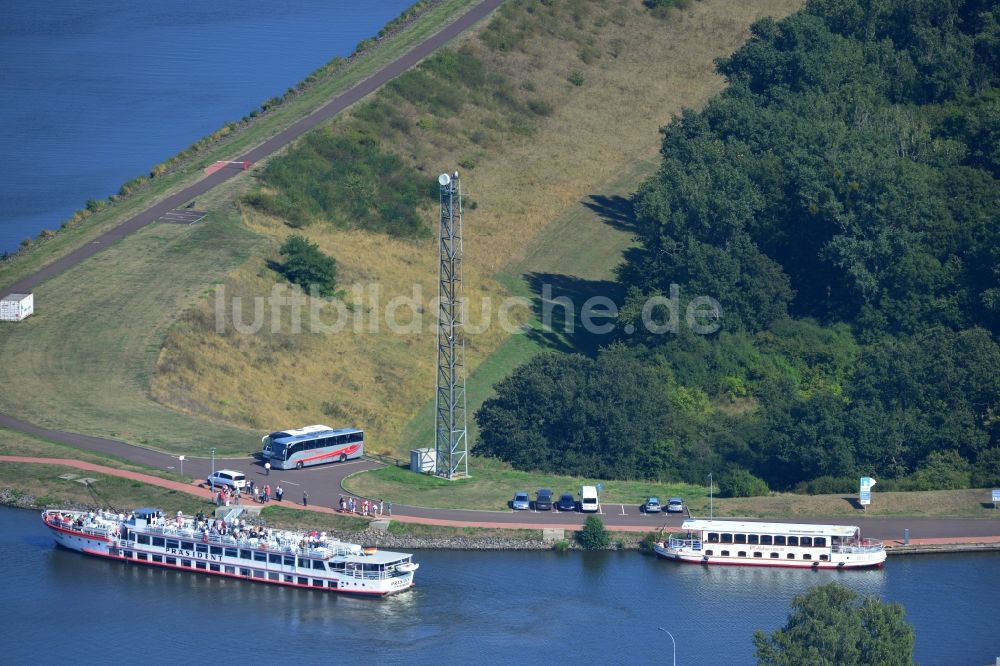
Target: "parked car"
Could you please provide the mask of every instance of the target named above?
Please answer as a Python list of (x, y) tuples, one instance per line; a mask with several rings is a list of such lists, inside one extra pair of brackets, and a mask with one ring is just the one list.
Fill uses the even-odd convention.
[(553, 494), (552, 490), (545, 488), (537, 490), (534, 506), (535, 510), (540, 511), (547, 511), (551, 510), (553, 503)]
[(657, 497), (648, 497), (646, 501), (640, 506), (640, 511), (643, 513), (659, 513), (662, 511), (662, 507)]
[(518, 491), (515, 495), (510, 504), (511, 508), (515, 510), (526, 510), (530, 509), (530, 501), (528, 493), (523, 491)]
[(684, 503), (682, 498), (675, 498), (677, 497), (668, 499), (667, 507), (666, 511), (673, 513), (678, 513), (684, 511)]
[(218, 470), (208, 476), (207, 481), (210, 486), (215, 487), (227, 486), (233, 489), (237, 489), (244, 490), (246, 483), (246, 478), (244, 473), (237, 471), (225, 469)]
[(572, 494), (564, 492), (556, 503), (556, 509), (560, 511), (576, 511), (576, 499)]

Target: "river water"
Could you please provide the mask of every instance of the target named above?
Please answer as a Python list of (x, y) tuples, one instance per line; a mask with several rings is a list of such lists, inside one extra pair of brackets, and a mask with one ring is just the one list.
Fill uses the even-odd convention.
[(100, 199), (117, 192), (119, 186), (232, 120), (238, 120), (269, 98), (280, 94), (335, 56), (347, 56), (361, 39), (373, 36), (413, 0), (297, 0), (291, 3), (275, 3), (270, 0), (216, 0), (194, 3), (183, 0), (80, 2), (76, 0), (0, 1), (0, 253), (14, 249), (23, 238), (36, 236), (41, 229), (56, 229), (90, 198)]
[(65, 662), (174, 664), (182, 661), (415, 664), (484, 663), (671, 664), (669, 629), (677, 641), (677, 664), (753, 664), (752, 631), (771, 631), (785, 624), (790, 598), (816, 584), (837, 580), (863, 594), (903, 603), (916, 632), (916, 660), (923, 665), (993, 664), (1000, 651), (1000, 554), (978, 554), (893, 557), (883, 570), (843, 572), (693, 566), (661, 561), (634, 552), (600, 553), (418, 551), (418, 588), (386, 599), (355, 598), (113, 563), (57, 548), (35, 512), (0, 508), (0, 574), (4, 582), (4, 662), (14, 665)]

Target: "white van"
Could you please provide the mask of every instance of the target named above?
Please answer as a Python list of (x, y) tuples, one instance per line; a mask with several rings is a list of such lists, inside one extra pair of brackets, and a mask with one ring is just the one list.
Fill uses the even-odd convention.
[(600, 508), (598, 492), (595, 486), (582, 486), (580, 493), (580, 508), (581, 512), (599, 512)]

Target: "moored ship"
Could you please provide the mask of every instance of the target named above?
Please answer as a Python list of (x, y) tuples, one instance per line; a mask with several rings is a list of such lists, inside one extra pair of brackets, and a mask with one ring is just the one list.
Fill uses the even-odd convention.
[(771, 566), (824, 569), (881, 567), (887, 557), (881, 541), (861, 538), (859, 528), (855, 526), (779, 523), (689, 519), (683, 522), (681, 528), (686, 535), (671, 535), (655, 544), (654, 551), (659, 557), (683, 562), (716, 565)]
[(130, 564), (141, 564), (285, 586), (344, 593), (382, 596), (406, 590), (413, 586), (414, 573), (419, 566), (409, 554), (370, 548), (326, 538), (325, 534), (296, 532), (245, 525), (235, 510), (224, 519), (208, 519), (177, 514), (167, 518), (158, 509), (142, 508), (129, 514), (64, 510), (46, 510), (42, 515), (43, 522), (52, 532), (58, 544), (69, 549)]

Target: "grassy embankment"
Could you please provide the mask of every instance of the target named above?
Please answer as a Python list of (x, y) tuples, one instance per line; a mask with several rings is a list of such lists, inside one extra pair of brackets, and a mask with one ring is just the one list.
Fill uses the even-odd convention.
[[(478, 35), (467, 35), (455, 48), (482, 63), (488, 75), (502, 82), (506, 102), (471, 89), (460, 115), (434, 113), (435, 100), (419, 99), (419, 86), (390, 87), (376, 98), (382, 107), (368, 107), (334, 125), (334, 132), (373, 127), (384, 151), (391, 151), (433, 183), (437, 173), (458, 164), (464, 175), (466, 206), (465, 276), (475, 324), (481, 322), (476, 297), (492, 297), (494, 323), (499, 300), (512, 293), (528, 295), (535, 307), (543, 281), (578, 298), (602, 289), (630, 234), (606, 222), (590, 208), (630, 192), (656, 165), (659, 127), (685, 106), (697, 106), (722, 87), (722, 79), (713, 73), (713, 58), (729, 53), (746, 38), (750, 21), (764, 14), (785, 15), (799, 5), (789, 0), (743, 3), (720, 0), (701, 2), (664, 20), (653, 18), (638, 2), (556, 4), (557, 20), (549, 20), (549, 9), (538, 3), (508, 3), (498, 19)], [(217, 335), (210, 325), (211, 300), (168, 335), (153, 392), (163, 403), (183, 409), (196, 405), (231, 423), (281, 424), (330, 421), (364, 426), (373, 451), (405, 456), (412, 446), (431, 444), (429, 405), (434, 378), (434, 312), (427, 302), (436, 294), (437, 260), (434, 238), (404, 239), (316, 222), (303, 232), (338, 260), (338, 281), (352, 302), (351, 285), (379, 285), (382, 305), (397, 296), (410, 296), (415, 284), (423, 292), (423, 325), (418, 333), (392, 334), (368, 298), (353, 307), (366, 318), (361, 333), (348, 328), (336, 334)], [(469, 367), (478, 369), (470, 379), (470, 411), (488, 394), (495, 380), (540, 349), (569, 346), (536, 330), (535, 334), (508, 338), (496, 323), (468, 339)], [(276, 278), (260, 258), (233, 272), (225, 282), (227, 293), (247, 298), (268, 296)], [(281, 221), (247, 209), (247, 224), (277, 245), (290, 231)], [(368, 328), (372, 317), (380, 318), (378, 332)], [(274, 382), (275, 377), (295, 377), (292, 383)], [(429, 226), (435, 210), (424, 210)]]
[[(187, 309), (236, 266), (266, 250), (267, 242), (246, 228), (232, 204), (251, 182), (244, 173), (199, 199), (198, 206), (213, 211), (211, 216), (196, 226), (152, 225), (36, 289), (36, 315), (16, 326), (0, 326), (0, 351), (7, 360), (0, 371), (5, 390), (0, 395), (0, 410), (42, 425), (121, 439), (180, 452), (202, 455), (213, 445), (220, 455), (244, 454), (255, 447), (258, 435), (242, 427), (204, 420), (197, 405), (186, 413), (168, 409), (150, 399), (150, 381), (166, 330)], [(251, 126), (231, 136), (183, 168), (154, 181), (149, 188), (89, 218), (35, 249), (0, 265), (0, 283), (10, 283), (87, 242), (163, 196), (199, 179), (203, 165), (238, 155), (302, 117), (395, 58), (473, 4), (472, 0), (447, 0), (391, 40), (283, 104)], [(214, 396), (215, 403), (227, 400), (225, 396)]]

